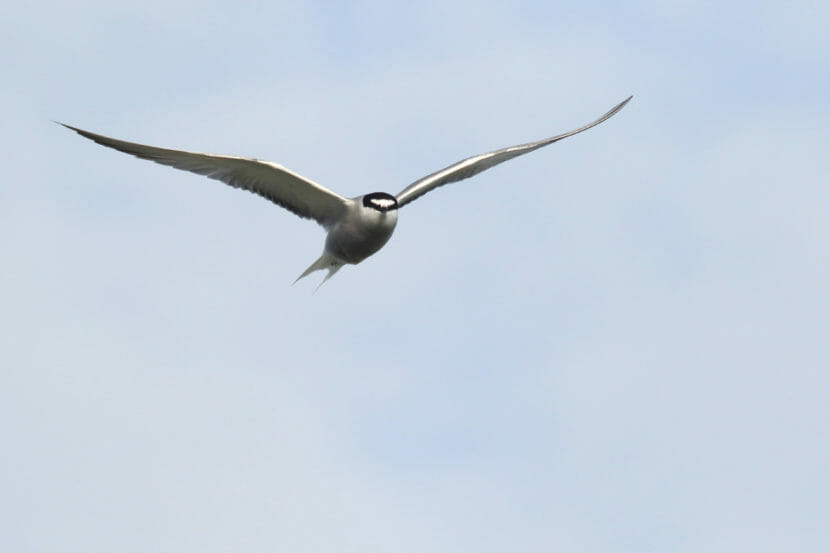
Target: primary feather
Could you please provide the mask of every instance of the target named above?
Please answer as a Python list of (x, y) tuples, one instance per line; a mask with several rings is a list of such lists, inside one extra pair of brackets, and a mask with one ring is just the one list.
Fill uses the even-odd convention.
[(346, 210), (349, 200), (277, 164), (250, 158), (183, 151), (156, 147), (114, 139), (60, 123), (60, 124), (97, 143), (137, 157), (218, 180), (236, 188), (243, 189), (259, 195), (304, 218), (310, 218), (327, 227), (341, 217)]
[(456, 163), (420, 179), (414, 182), (397, 194), (398, 207), (402, 207), (430, 191), (446, 184), (466, 179), (505, 161), (530, 152), (591, 128), (605, 121), (617, 113), (631, 100), (631, 96), (594, 121), (571, 131), (538, 141), (504, 148), (470, 157)]

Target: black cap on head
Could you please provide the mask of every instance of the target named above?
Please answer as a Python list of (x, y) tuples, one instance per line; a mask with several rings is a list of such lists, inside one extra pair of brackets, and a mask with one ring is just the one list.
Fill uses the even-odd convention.
[(397, 201), (395, 197), (387, 193), (381, 192), (375, 192), (363, 196), (362, 202), (364, 207), (368, 207), (379, 211), (384, 212), (397, 209), (398, 207)]

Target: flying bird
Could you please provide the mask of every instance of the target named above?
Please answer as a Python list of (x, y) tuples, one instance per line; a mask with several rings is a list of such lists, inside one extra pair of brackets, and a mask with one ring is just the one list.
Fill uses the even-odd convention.
[(65, 127), (101, 145), (150, 161), (199, 174), (257, 194), (303, 218), (313, 219), (328, 231), (322, 255), (297, 278), (295, 282), (315, 271), (327, 268), (328, 272), (318, 287), (331, 277), (345, 264), (358, 264), (382, 248), (390, 238), (396, 226), (399, 209), (437, 187), (471, 177), (496, 165), (589, 129), (605, 121), (617, 113), (632, 99), (631, 95), (599, 118), (579, 128), (545, 139), (495, 150), (467, 158), (413, 182), (396, 195), (383, 192), (374, 192), (347, 199), (300, 175), (278, 164), (251, 158), (190, 152), (149, 146), (107, 137), (61, 123)]

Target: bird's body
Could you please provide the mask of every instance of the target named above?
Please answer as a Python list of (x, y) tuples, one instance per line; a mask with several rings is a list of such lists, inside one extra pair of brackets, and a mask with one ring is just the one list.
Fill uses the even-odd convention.
[(145, 159), (220, 180), (232, 186), (253, 192), (264, 197), (302, 217), (314, 219), (328, 231), (323, 254), (296, 279), (298, 280), (317, 270), (328, 269), (328, 273), (321, 283), (333, 276), (344, 264), (357, 264), (378, 251), (388, 242), (396, 227), (399, 208), (439, 186), (468, 178), (493, 166), (586, 130), (610, 118), (628, 103), (631, 96), (598, 119), (577, 129), (547, 139), (493, 151), (468, 158), (410, 184), (396, 196), (383, 192), (375, 192), (347, 199), (275, 163), (240, 157), (199, 153), (153, 147), (106, 137), (67, 125), (62, 125), (99, 144)]
[[(374, 193), (349, 200), (350, 206), (345, 215), (332, 226), (328, 232), (323, 253), (297, 280), (301, 279), (316, 270), (329, 269), (328, 273), (321, 284), (330, 278), (345, 264), (357, 264), (381, 249), (391, 237), (397, 223), (397, 204), (392, 196), (382, 193)], [(378, 197), (390, 203), (388, 208), (381, 210), (363, 205)]]
[(381, 197), (380, 200), (392, 202), (385, 209), (380, 207), (372, 207), (374, 200), (378, 200), (379, 192), (352, 199), (354, 208), (347, 211), (346, 215), (336, 222), (329, 231), (326, 240), (325, 249), (334, 256), (348, 264), (357, 264), (376, 252), (384, 246), (391, 237), (397, 223), (397, 204), (393, 196)]

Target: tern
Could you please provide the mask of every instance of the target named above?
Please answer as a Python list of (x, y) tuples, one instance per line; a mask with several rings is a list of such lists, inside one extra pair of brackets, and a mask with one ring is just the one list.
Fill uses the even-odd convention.
[(294, 282), (318, 270), (329, 270), (318, 288), (346, 264), (358, 264), (381, 249), (390, 238), (397, 224), (398, 209), (438, 187), (466, 179), (494, 166), (587, 130), (607, 120), (616, 114), (631, 100), (630, 96), (599, 118), (576, 129), (545, 139), (499, 149), (467, 158), (413, 182), (396, 195), (383, 192), (374, 192), (347, 199), (300, 175), (278, 164), (253, 158), (200, 153), (162, 148), (124, 141), (89, 132), (63, 123), (59, 124), (101, 145), (150, 161), (199, 174), (259, 195), (303, 218), (313, 219), (328, 231), (323, 252)]

